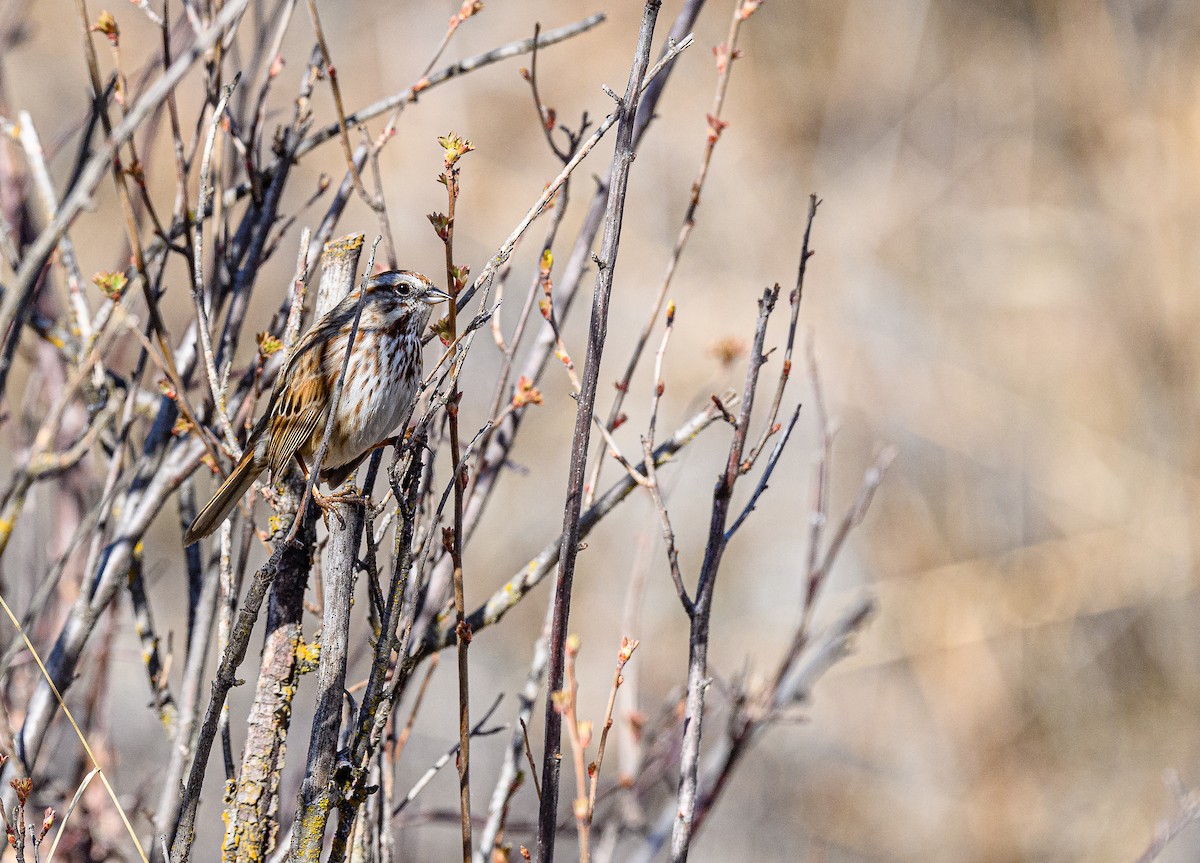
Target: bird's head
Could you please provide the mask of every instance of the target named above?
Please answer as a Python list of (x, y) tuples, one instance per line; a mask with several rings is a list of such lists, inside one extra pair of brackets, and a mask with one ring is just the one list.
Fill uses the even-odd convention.
[(433, 306), (450, 299), (449, 294), (436, 287), (428, 278), (414, 271), (394, 270), (377, 274), (368, 279), (365, 285), (369, 301), (382, 300), (390, 312), (389, 317), (404, 317), (412, 313), (422, 324), (428, 320)]
[(385, 295), (407, 304), (418, 305), (435, 305), (451, 298), (447, 293), (439, 289), (426, 277), (414, 271), (394, 270), (377, 274), (366, 281), (366, 289), (369, 294)]

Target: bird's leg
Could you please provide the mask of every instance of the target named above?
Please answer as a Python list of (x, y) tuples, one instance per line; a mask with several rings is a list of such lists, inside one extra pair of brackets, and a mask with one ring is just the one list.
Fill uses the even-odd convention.
[[(329, 497), (318, 491), (317, 484), (313, 483), (311, 487), (312, 498), (314, 502), (321, 510), (323, 520), (327, 530), (329, 526), (328, 517), (331, 511), (343, 529), (346, 525), (345, 521), (337, 510), (332, 507), (334, 503), (341, 502), (342, 498), (338, 495)], [(296, 452), (295, 457), (307, 483), (310, 479), (310, 474), (307, 466), (299, 452)]]

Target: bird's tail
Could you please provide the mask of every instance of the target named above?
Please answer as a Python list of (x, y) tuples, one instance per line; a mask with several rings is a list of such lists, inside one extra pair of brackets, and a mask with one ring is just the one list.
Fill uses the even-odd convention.
[(265, 456), (257, 453), (258, 447), (247, 446), (245, 453), (232, 472), (223, 482), (213, 497), (198, 514), (183, 538), (184, 545), (188, 546), (213, 533), (229, 514), (249, 489), (254, 481), (267, 467), (268, 462)]

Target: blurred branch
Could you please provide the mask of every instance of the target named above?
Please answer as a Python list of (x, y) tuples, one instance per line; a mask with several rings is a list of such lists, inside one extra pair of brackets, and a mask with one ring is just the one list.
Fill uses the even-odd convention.
[(159, 650), (160, 644), (146, 593), (143, 575), (143, 556), (140, 551), (134, 553), (129, 575), (129, 591), (134, 612), (135, 628), (141, 644), (142, 656), (150, 686), (153, 706), (169, 736), (176, 726), (177, 710), (170, 688), (165, 666)]
[[(534, 645), (532, 658), (525, 682), (518, 696), (517, 720), (514, 724), (489, 804), (487, 819), (481, 831), (479, 845), (475, 855), (475, 863), (492, 863), (502, 835), (504, 816), (509, 802), (519, 780), (522, 754), (530, 754), (527, 727), (537, 700), (548, 659), (548, 645), (554, 605), (552, 594), (548, 600), (541, 632)], [(529, 755), (530, 774), (540, 801), (540, 790), (532, 757)]]
[(354, 161), (348, 133), (348, 124), (345, 114), (341, 92), (338, 82), (337, 70), (333, 62), (320, 21), (315, 0), (307, 0), (307, 5), (321, 55), (323, 59), (327, 77), (333, 96), (337, 115), (339, 119), (338, 132), (353, 183), (361, 199), (374, 209), (378, 206), (368, 193), (363, 185), (359, 171)]
[[(346, 126), (361, 124), (403, 104), (416, 101), (419, 94), (429, 89), (459, 76), (500, 61), (528, 53), (534, 49), (535, 39), (524, 39), (511, 42), (484, 53), (472, 56), (451, 65), (433, 74), (424, 76), (418, 84), (394, 95), (378, 101), (346, 116), (344, 121)], [(572, 24), (542, 33), (536, 42), (537, 47), (548, 47), (586, 32), (604, 22), (607, 16), (601, 12)], [(301, 157), (324, 142), (340, 134), (341, 123), (332, 123), (311, 134), (297, 149), (296, 158)]]
[[(204, 294), (203, 257), (203, 218), (197, 218), (194, 223), (192, 282), (192, 296), (205, 369), (218, 426), (223, 435), (228, 452), (235, 459), (240, 458), (241, 452), (226, 409), (224, 389), (216, 368), (209, 323), (209, 316)], [(197, 211), (204, 212), (212, 190), (210, 186), (210, 161), (218, 127), (224, 114), (227, 103), (239, 80), (240, 73), (224, 88), (213, 112), (201, 159)]]
[[(699, 798), (694, 810), (693, 830), (698, 830), (725, 788), (729, 779), (759, 733), (775, 719), (778, 714), (806, 698), (818, 679), (834, 664), (848, 654), (853, 637), (865, 624), (875, 609), (874, 600), (864, 597), (855, 601), (809, 644), (803, 656), (794, 656), (781, 662), (773, 685), (753, 696), (740, 695), (730, 735), (721, 739), (706, 759), (700, 775)], [(670, 836), (679, 814), (677, 804), (673, 801), (662, 809), (649, 833), (625, 859), (629, 863), (651, 863)]]
[(1145, 851), (1137, 858), (1136, 863), (1151, 863), (1156, 860), (1170, 842), (1187, 827), (1200, 819), (1200, 793), (1195, 790), (1188, 791), (1183, 788), (1177, 775), (1172, 772), (1167, 774), (1166, 783), (1173, 796), (1175, 812), (1157, 825), (1154, 836)]
[[(78, 357), (91, 338), (92, 326), (90, 314), (83, 292), (82, 277), (69, 232), (64, 232), (58, 243), (59, 256), (65, 270), (68, 289), (68, 310), (70, 325), (69, 331), (77, 343), (72, 348)], [(19, 139), (23, 148), (32, 178), (42, 202), (44, 215), (47, 222), (53, 219), (59, 204), (46, 164), (43, 149), (31, 116), (27, 111), (21, 111), (19, 115)], [(11, 265), (17, 269), (15, 257)]]
[[(392, 810), (393, 817), (400, 814), (424, 789), (432, 779), (459, 751), (459, 744), (456, 743), (443, 755), (438, 758), (434, 763), (418, 780), (406, 795)], [(500, 704), (503, 696), (499, 695), (494, 702), (470, 731), (471, 737), (480, 737), (489, 736), (503, 731), (506, 726), (484, 727)]]

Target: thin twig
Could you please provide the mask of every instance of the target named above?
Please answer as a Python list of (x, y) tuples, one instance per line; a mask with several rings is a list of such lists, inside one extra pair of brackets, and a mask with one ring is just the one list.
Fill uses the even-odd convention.
[[(459, 76), (491, 64), (528, 53), (533, 49), (535, 42), (531, 39), (522, 39), (507, 43), (484, 53), (470, 57), (446, 67), (434, 74), (427, 74), (415, 85), (345, 116), (345, 126), (358, 125), (394, 109), (399, 106), (416, 100), (418, 94)], [(536, 43), (540, 49), (556, 44), (591, 30), (606, 20), (606, 15), (598, 13), (577, 22), (543, 33)], [(343, 123), (330, 123), (311, 134), (299, 147), (296, 154), (299, 158), (326, 141), (340, 134)]]
[(761, 438), (750, 451), (743, 472), (748, 471), (754, 464), (772, 435), (780, 429), (775, 422), (791, 372), (793, 349), (808, 260), (814, 254), (810, 249), (811, 231), (820, 201), (816, 194), (811, 194), (809, 200), (809, 207), (795, 286), (789, 296), (790, 312), (788, 331), (780, 374), (775, 392)]
[[(203, 218), (198, 216), (194, 221), (192, 298), (196, 310), (199, 335), (207, 377), (218, 425), (224, 436), (226, 446), (232, 458), (240, 458), (241, 452), (226, 409), (224, 390), (218, 377), (213, 351), (207, 305), (205, 301), (205, 285), (203, 273)], [(212, 190), (208, 185), (210, 178), (210, 162), (217, 129), (229, 100), (240, 78), (240, 72), (230, 84), (225, 87), (214, 110), (202, 155), (199, 182), (197, 213), (204, 212)]]
[(618, 691), (624, 682), (623, 670), (640, 643), (636, 640), (623, 636), (607, 704), (595, 761), (589, 767), (589, 789), (587, 805), (587, 819), (589, 827), (594, 816), (599, 777), (603, 762), (608, 735), (613, 723), (612, 717)]
[[(562, 546), (562, 535), (548, 542), (538, 554), (520, 569), (466, 619), (473, 634), (497, 623), (556, 567)], [(717, 419), (718, 413), (710, 408), (696, 414), (654, 451), (655, 467), (661, 467)], [(578, 540), (584, 539), (594, 527), (639, 485), (625, 475), (610, 487), (579, 519)], [(448, 614), (439, 618), (416, 648), (412, 659), (417, 660), (454, 644), (454, 627), (448, 624)]]
[(354, 186), (359, 195), (373, 210), (379, 206), (366, 190), (354, 160), (349, 138), (348, 126), (336, 69), (333, 63), (318, 13), (315, 0), (307, 0), (307, 5), (333, 96), (338, 120), (338, 130), (349, 172), (353, 180)]
[(645, 485), (659, 517), (672, 581), (685, 612), (691, 617), (695, 606), (683, 582), (674, 532), (669, 514), (659, 486), (653, 455), (653, 446), (659, 406), (665, 387), (662, 371), (663, 360), (673, 328), (676, 306), (672, 303), (668, 306), (663, 337), (656, 355), (655, 370), (655, 384), (647, 433), (642, 437), (643, 463), (647, 481)]
[[(456, 622), (459, 726), (459, 755), (457, 762), (459, 779), (462, 851), (462, 863), (469, 863), (473, 844), (472, 837), (470, 787), (470, 756), (469, 677), (468, 652), (472, 633), (466, 624), (463, 578), (463, 484), (456, 475), (453, 479), (453, 522), (450, 535), (443, 539), (451, 555), (453, 570), (453, 596)], [(474, 148), (469, 142), (452, 134), (438, 139), (444, 149), (444, 172), (438, 177), (447, 189), (447, 212), (444, 216), (434, 215), (430, 218), (444, 244), (446, 283), (451, 297), (447, 321), (451, 342), (448, 352), (452, 368), (459, 362), (457, 304), (454, 299), (462, 289), (465, 275), (455, 263), (453, 250), (456, 204), (459, 194), (459, 159)], [(461, 394), (454, 374), (446, 400), (451, 462), (456, 466), (462, 461), (458, 417)]]
[(767, 324), (778, 295), (778, 286), (765, 290), (758, 302), (759, 310), (737, 424), (734, 430), (724, 471), (714, 489), (712, 510), (704, 560), (699, 575), (691, 618), (684, 734), (680, 759), (680, 777), (671, 846), (672, 863), (685, 863), (689, 852), (696, 801), (701, 734), (705, 694), (708, 686), (707, 657), (709, 642), (709, 623), (716, 579), (726, 546), (726, 523), (734, 486), (741, 473), (741, 466), (760, 370), (765, 361), (764, 346)]
[(641, 83), (606, 117), (588, 139), (577, 150), (556, 178), (548, 184), (543, 193), (505, 240), (469, 288), (462, 293), (457, 301), (460, 307), (470, 301), (476, 292), (493, 278), (497, 270), (510, 256), (517, 242), (532, 222), (542, 211), (573, 172), (609, 129), (628, 113), (621, 107), (631, 100), (635, 108), (643, 90), (648, 88), (654, 77), (667, 67), (676, 56), (692, 44), (694, 38), (690, 35), (681, 41), (671, 45), (666, 55), (656, 66), (639, 79)]
[[(738, 0), (725, 43), (717, 49), (717, 78), (712, 104), (706, 117), (708, 129), (701, 161), (691, 187), (689, 202), (673, 248), (649, 314), (638, 337), (623, 374), (616, 385), (613, 401), (604, 425), (612, 429), (617, 422), (632, 380), (672, 282), (679, 263), (695, 226), (702, 191), (709, 172), (714, 150), (724, 128), (729, 125), (721, 118), (733, 65), (740, 55), (736, 47), (741, 25), (749, 14), (742, 14), (747, 5)], [(594, 491), (598, 486), (603, 462), (597, 459), (589, 480), (589, 488)]]
[(784, 428), (782, 436), (777, 442), (765, 466), (753, 493), (741, 512), (726, 532), (726, 542), (728, 542), (750, 514), (755, 509), (758, 499), (767, 488), (769, 480), (799, 418), (801, 406), (798, 404), (790, 419)]
[[(455, 743), (444, 755), (439, 757), (429, 769), (423, 774), (400, 802), (392, 810), (393, 817), (401, 813), (424, 789), (432, 779), (459, 751), (459, 744)], [(472, 737), (482, 737), (492, 735), (504, 730), (506, 726), (484, 727), (500, 704), (503, 699), (503, 695), (498, 695), (493, 703), (476, 724), (469, 732)]]

